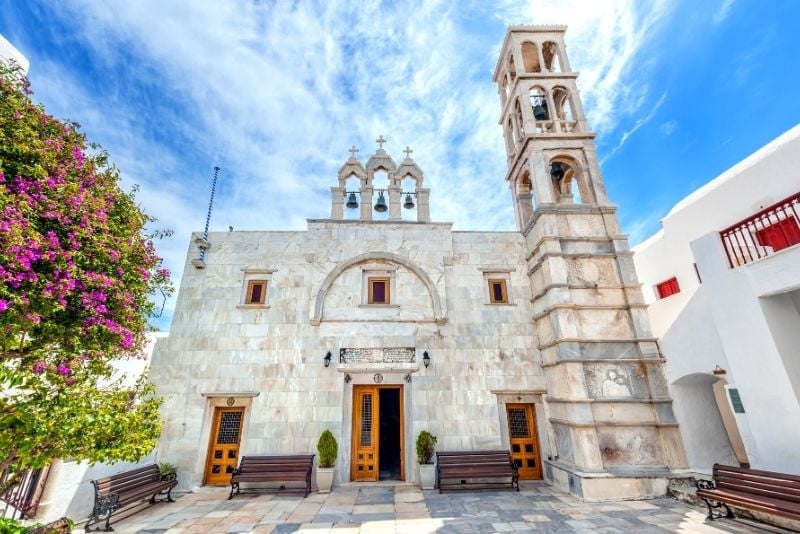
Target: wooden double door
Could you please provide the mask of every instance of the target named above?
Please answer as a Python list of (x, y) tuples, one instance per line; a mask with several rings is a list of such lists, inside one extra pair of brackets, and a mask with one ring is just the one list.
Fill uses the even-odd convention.
[(536, 428), (534, 404), (506, 404), (506, 411), (512, 460), (519, 470), (519, 477), (523, 480), (535, 480), (542, 479), (542, 468)]
[(351, 481), (376, 481), (384, 479), (404, 480), (404, 454), (403, 385), (376, 386), (370, 385), (356, 385), (353, 389), (353, 418), (351, 460)]

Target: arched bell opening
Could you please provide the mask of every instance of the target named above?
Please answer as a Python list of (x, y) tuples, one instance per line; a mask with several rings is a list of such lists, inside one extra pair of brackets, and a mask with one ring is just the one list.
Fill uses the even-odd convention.
[(536, 133), (547, 133), (550, 127), (545, 123), (551, 119), (551, 112), (545, 89), (539, 86), (532, 86), (529, 91), (531, 108), (536, 124)]
[(372, 207), (373, 205), (373, 220), (388, 220), (389, 216), (389, 189), (390, 183), (388, 171), (381, 167), (374, 171), (372, 180), (373, 190)]
[(594, 198), (588, 183), (588, 179), (586, 173), (580, 164), (574, 158), (567, 156), (558, 156), (550, 160), (548, 170), (550, 174), (551, 182), (555, 195), (556, 202), (569, 204), (594, 203)]
[(518, 138), (521, 138), (523, 136), (524, 128), (524, 124), (522, 112), (520, 102), (518, 98), (514, 104), (514, 115), (517, 127), (518, 127)]
[(349, 220), (360, 219), (360, 205), (362, 201), (361, 188), (362, 180), (353, 173), (344, 180), (344, 192), (342, 201), (344, 204), (343, 214), (345, 219)]
[(560, 72), (561, 70), (558, 54), (558, 46), (556, 42), (549, 41), (542, 44), (542, 54), (544, 62), (544, 67), (547, 72)]
[(401, 189), (401, 205), (403, 209), (401, 211), (401, 220), (417, 220), (417, 208), (418, 202), (417, 193), (419, 188), (417, 179), (407, 173), (400, 181)]
[(569, 91), (565, 88), (560, 86), (553, 89), (553, 98), (557, 117), (561, 120), (575, 121), (576, 117), (572, 103), (572, 99)]
[(515, 184), (514, 191), (514, 198), (516, 209), (516, 213), (520, 230), (524, 229), (527, 225), (531, 218), (535, 209), (535, 205), (532, 192), (532, 183), (530, 177), (530, 172), (526, 170), (520, 175)]
[(541, 67), (539, 59), (539, 53), (536, 44), (529, 41), (527, 41), (522, 44), (521, 48), (524, 70), (528, 73), (534, 73), (541, 72)]
[(509, 55), (508, 68), (510, 84), (513, 84), (517, 76), (515, 63), (513, 54)]

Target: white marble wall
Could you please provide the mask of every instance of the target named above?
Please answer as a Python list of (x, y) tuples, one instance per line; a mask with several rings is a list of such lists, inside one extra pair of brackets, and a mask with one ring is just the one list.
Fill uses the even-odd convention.
[[(507, 438), (501, 433), (503, 413), (496, 393), (544, 393), (545, 382), (531, 318), (533, 313), (522, 234), (515, 232), (452, 232), (450, 224), (311, 220), (307, 232), (238, 232), (210, 234), (205, 269), (195, 269), (190, 261), (199, 255), (194, 243), (190, 247), (169, 339), (159, 344), (153, 357), (151, 375), (165, 401), (163, 409), (166, 423), (157, 458), (177, 465), (181, 487), (188, 488), (202, 484), (213, 406), (231, 396), (246, 409), (242, 454), (313, 453), (318, 435), (329, 427), (340, 442), (338, 481), (349, 480), (351, 384), (370, 383), (376, 370), (384, 373), (386, 383), (404, 384), (406, 404), (406, 479), (416, 479), (413, 439), (424, 428), (438, 436), (440, 450), (507, 447)], [(416, 347), (418, 362), (411, 365), (412, 383), (401, 380), (410, 369), (394, 371), (380, 366), (358, 369), (337, 362), (340, 347)], [(377, 264), (395, 268), (394, 307), (363, 307), (361, 267)], [(267, 307), (242, 307), (240, 303), (245, 269), (271, 270)], [(489, 305), (484, 271), (499, 269), (509, 280), (510, 305)], [(326, 277), (345, 261), (367, 253), (379, 253), (375, 259), (348, 267), (326, 287)], [(315, 308), (320, 288), (324, 294), (321, 317), (315, 325)], [(427, 370), (418, 360), (426, 349), (433, 362)], [(330, 369), (324, 367), (322, 358), (329, 349), (335, 357)], [(539, 438), (545, 455), (548, 441), (542, 427)], [(440, 311), (435, 310), (431, 287), (438, 296)], [(354, 378), (349, 386), (342, 380), (346, 371)], [(379, 258), (401, 258), (403, 262), (383, 261)]]

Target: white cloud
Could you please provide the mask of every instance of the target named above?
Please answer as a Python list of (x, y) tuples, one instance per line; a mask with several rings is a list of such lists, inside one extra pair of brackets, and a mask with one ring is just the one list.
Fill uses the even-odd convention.
[(661, 124), (660, 128), (659, 128), (662, 133), (666, 136), (668, 136), (675, 132), (678, 126), (678, 122), (675, 120), (670, 120)]
[(735, 0), (722, 0), (719, 8), (712, 17), (713, 24), (718, 25), (722, 23), (726, 19), (730, 12), (730, 10), (733, 5)]
[(373, 152), (377, 134), (387, 135), (389, 152), (399, 161), (403, 146), (410, 145), (430, 187), (433, 219), (454, 221), (458, 229), (512, 229), (514, 212), (503, 179), (506, 164), (500, 127), (498, 98), (490, 77), (505, 28), (496, 23), (570, 23), (567, 39), (573, 69), (582, 71), (579, 83), (590, 123), (598, 132), (612, 132), (623, 118), (637, 114), (648, 91), (647, 83), (631, 74), (634, 61), (657, 22), (667, 11), (667, 0), (656, 0), (642, 13), (634, 0), (504, 2), (493, 7), (495, 19), (476, 29), (465, 23), (465, 11), (487, 9), (479, 2), (473, 5), (439, 1), (423, 1), (395, 6), (376, 0), (357, 4), (349, 2), (202, 2), (180, 3), (151, 0), (107, 3), (79, 1), (51, 6), (84, 44), (91, 47), (101, 66), (124, 66), (165, 99), (153, 104), (121, 88), (119, 96), (100, 105), (90, 90), (67, 65), (35, 66), (44, 82), (36, 90), (49, 107), (84, 124), (92, 139), (102, 142), (124, 173), (126, 183), (141, 183), (140, 199), (147, 210), (176, 231), (175, 237), (157, 245), (177, 279), (181, 273), (191, 230), (202, 231), (213, 164), (223, 167), (211, 229), (304, 229), (305, 218), (326, 217), (329, 212), (329, 188), (352, 143), (360, 147), (363, 161)]
[(612, 157), (621, 149), (631, 136), (643, 126), (652, 120), (658, 110), (663, 104), (667, 97), (667, 92), (664, 92), (656, 103), (652, 107), (646, 115), (636, 120), (633, 126), (628, 130), (623, 133), (615, 147), (601, 160), (601, 164), (603, 163)]

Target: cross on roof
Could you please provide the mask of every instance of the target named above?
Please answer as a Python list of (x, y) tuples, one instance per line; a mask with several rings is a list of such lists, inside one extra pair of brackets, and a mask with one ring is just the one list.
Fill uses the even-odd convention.
[(349, 151), (351, 154), (351, 158), (355, 158), (355, 153), (359, 151), (359, 149), (354, 146), (356, 145), (353, 145), (349, 150)]
[(388, 141), (382, 136), (384, 135), (380, 135), (375, 141), (379, 144), (379, 149), (383, 149), (383, 144)]
[(407, 159), (408, 158), (410, 158), (410, 154), (414, 152), (408, 147), (410, 146), (406, 146), (405, 150), (402, 151), (406, 154)]

